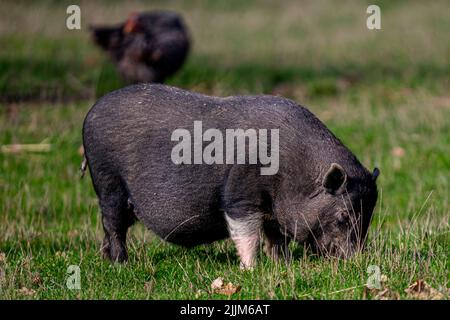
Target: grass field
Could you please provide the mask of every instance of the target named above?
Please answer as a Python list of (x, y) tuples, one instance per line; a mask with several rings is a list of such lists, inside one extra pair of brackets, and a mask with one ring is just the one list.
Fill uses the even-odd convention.
[[(447, 1), (378, 1), (382, 12), (382, 31), (371, 31), (366, 28), (366, 9), (370, 1), (341, 1), (333, 3), (322, 1), (233, 1), (227, 3), (194, 1), (144, 4), (140, 2), (81, 2), (83, 29), (69, 32), (65, 27), (65, 5), (59, 2), (2, 1), (1, 8), (9, 14), (0, 20), (0, 206), (0, 299), (329, 299), (432, 298), (449, 299), (450, 76), (449, 5)], [(289, 97), (310, 108), (358, 157), (367, 168), (380, 167), (381, 173), (378, 182), (380, 194), (369, 236), (367, 251), (345, 261), (314, 257), (300, 247), (293, 245), (295, 259), (289, 264), (273, 262), (261, 254), (258, 266), (251, 272), (241, 272), (233, 244), (228, 240), (192, 249), (186, 249), (165, 243), (138, 224), (131, 229), (129, 242), (130, 260), (126, 265), (113, 265), (101, 259), (99, 250), (103, 234), (97, 202), (89, 177), (80, 180), (78, 169), (82, 159), (80, 152), (82, 119), (97, 97), (123, 85), (108, 59), (89, 42), (86, 25), (92, 22), (116, 22), (129, 12), (145, 8), (171, 8), (183, 13), (191, 30), (194, 46), (187, 63), (168, 84), (216, 95), (269, 93)], [(241, 287), (239, 292), (229, 296), (212, 292), (211, 283), (218, 277)], [(81, 290), (69, 290), (66, 286), (68, 265), (79, 265), (81, 273)], [(4, 144), (51, 144), (46, 152), (8, 151)], [(371, 275), (367, 268), (372, 265), (378, 266), (383, 274), (380, 291), (364, 287)], [(430, 285), (418, 295), (404, 291), (419, 279)]]

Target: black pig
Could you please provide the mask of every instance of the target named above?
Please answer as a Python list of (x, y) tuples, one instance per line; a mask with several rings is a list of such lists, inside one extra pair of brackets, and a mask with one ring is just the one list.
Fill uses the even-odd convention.
[(130, 83), (147, 82), (155, 82), (160, 83), (180, 69), (186, 59), (191, 46), (189, 32), (181, 16), (174, 12), (168, 11), (151, 11), (138, 14), (133, 12), (124, 23), (113, 26), (89, 26), (96, 44), (109, 53), (122, 77)]
[[(127, 87), (108, 94), (100, 99), (87, 114), (83, 128), (83, 144), (94, 187), (99, 199), (105, 236), (103, 247), (103, 254), (112, 261), (127, 261), (126, 232), (136, 219), (166, 241), (185, 246), (193, 246), (212, 242), (230, 236), (235, 243), (243, 268), (253, 267), (261, 235), (265, 237), (265, 252), (274, 257), (287, 256), (286, 245), (291, 240), (308, 244), (319, 253), (348, 257), (363, 245), (377, 198), (376, 180), (378, 168), (371, 174), (344, 145), (307, 109), (286, 98), (264, 95), (256, 96), (212, 97), (162, 85), (152, 84), (140, 84)], [(209, 141), (207, 129), (215, 129), (214, 141), (217, 147), (228, 145), (220, 142), (217, 132), (228, 138), (228, 129), (242, 129), (242, 135), (233, 136), (231, 147), (222, 153), (218, 148), (210, 153), (214, 161), (208, 160), (205, 155)], [(194, 144), (180, 153), (181, 134), (194, 134)], [(255, 145), (254, 137), (264, 140), (264, 131), (278, 132), (279, 141), (273, 133), (269, 142)], [(261, 154), (265, 147), (270, 149), (272, 162), (268, 168), (268, 153)], [(236, 142), (243, 138), (245, 149), (240, 149)], [(201, 121), (203, 138), (196, 136)], [(249, 153), (239, 160), (233, 161), (247, 149)], [(184, 157), (184, 162), (175, 159), (178, 153)], [(185, 136), (182, 143), (189, 143), (191, 138)], [(203, 159), (198, 156), (204, 147)]]

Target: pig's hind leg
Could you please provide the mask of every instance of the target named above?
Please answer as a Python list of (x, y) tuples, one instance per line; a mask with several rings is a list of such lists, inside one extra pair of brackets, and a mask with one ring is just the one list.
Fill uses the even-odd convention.
[(126, 245), (126, 237), (128, 228), (134, 223), (135, 217), (132, 204), (130, 203), (126, 189), (119, 179), (110, 177), (98, 189), (99, 201), (102, 213), (102, 222), (105, 234), (102, 249), (103, 256), (112, 261), (121, 263), (127, 261), (128, 255)]
[(262, 214), (256, 213), (242, 215), (231, 212), (227, 212), (225, 216), (227, 223), (230, 236), (236, 246), (238, 254), (240, 258), (240, 263), (241, 269), (252, 269), (254, 265), (259, 246), (262, 222)]

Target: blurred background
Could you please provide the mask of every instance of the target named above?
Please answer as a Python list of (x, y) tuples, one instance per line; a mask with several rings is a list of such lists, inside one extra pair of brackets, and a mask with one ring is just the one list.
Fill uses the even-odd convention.
[[(337, 1), (255, 0), (199, 1), (78, 1), (81, 11), (81, 30), (66, 29), (67, 8), (73, 1), (2, 1), (0, 7), (0, 251), (7, 252), (11, 261), (19, 261), (33, 252), (40, 252), (41, 273), (61, 272), (45, 263), (52, 260), (56, 252), (82, 247), (87, 256), (96, 257), (102, 233), (99, 220), (96, 198), (89, 179), (80, 180), (78, 168), (81, 162), (81, 126), (85, 115), (97, 98), (126, 84), (105, 52), (93, 43), (88, 28), (90, 24), (112, 24), (123, 22), (130, 13), (156, 9), (174, 10), (184, 18), (192, 40), (190, 53), (179, 71), (166, 80), (167, 84), (218, 96), (264, 93), (288, 97), (309, 108), (352, 150), (367, 168), (380, 167), (381, 173), (378, 182), (380, 193), (372, 236), (390, 232), (395, 235), (406, 235), (405, 230), (420, 225), (431, 239), (423, 249), (425, 253), (434, 248), (441, 253), (424, 269), (404, 262), (404, 271), (399, 260), (390, 266), (399, 272), (392, 286), (405, 289), (411, 279), (407, 272), (423, 271), (436, 286), (448, 284), (448, 252), (438, 250), (448, 246), (450, 147), (450, 1), (395, 1), (349, 0)], [(381, 7), (381, 30), (370, 30), (366, 28), (367, 8), (372, 3)], [(160, 290), (168, 297), (177, 287), (168, 280)], [(140, 243), (148, 241), (143, 230), (137, 228), (132, 235)], [(251, 297), (270, 297), (270, 292), (259, 286)], [(283, 292), (275, 290), (277, 297), (291, 298), (289, 286)], [(299, 282), (296, 290), (309, 290), (311, 283)], [(343, 283), (326, 283), (338, 291)], [(52, 290), (42, 296), (58, 297)], [(346, 292), (332, 297), (348, 297)], [(314, 286), (320, 288), (322, 283), (318, 279)], [(413, 242), (407, 242), (406, 248), (414, 247)], [(320, 267), (314, 277), (321, 278)], [(23, 283), (31, 282), (24, 274)], [(186, 268), (193, 264), (186, 258)], [(15, 291), (10, 291), (9, 296), (16, 297)]]
[(447, 1), (434, 1), (428, 4), (421, 1), (375, 1), (382, 9), (382, 30), (368, 30), (366, 26), (366, 8), (374, 1), (295, 1), (291, 0), (273, 1), (241, 1), (235, 0), (210, 2), (194, 1), (83, 1), (78, 3), (81, 10), (81, 30), (67, 30), (66, 24), (68, 1), (2, 1), (2, 18), (0, 24), (0, 92), (2, 101), (43, 100), (66, 100), (93, 99), (122, 85), (109, 60), (91, 41), (88, 24), (112, 24), (124, 21), (131, 12), (155, 9), (171, 9), (181, 14), (191, 32), (193, 42), (191, 56), (181, 71), (170, 79), (170, 84), (215, 94), (228, 94), (254, 92), (277, 93), (303, 100), (308, 97), (338, 95), (367, 85), (373, 91), (387, 87), (395, 91), (420, 87), (434, 91), (448, 87), (450, 43), (448, 39), (449, 23), (449, 5)]

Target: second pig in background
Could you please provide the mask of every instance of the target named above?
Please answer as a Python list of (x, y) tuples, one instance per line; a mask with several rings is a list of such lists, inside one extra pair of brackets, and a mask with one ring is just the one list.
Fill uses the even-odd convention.
[(165, 79), (179, 70), (185, 61), (190, 49), (190, 38), (188, 30), (183, 20), (177, 13), (169, 11), (153, 11), (140, 13), (132, 13), (125, 22), (112, 26), (90, 26), (94, 42), (109, 54), (116, 65), (118, 71), (125, 80), (130, 83), (149, 82), (163, 83)]

